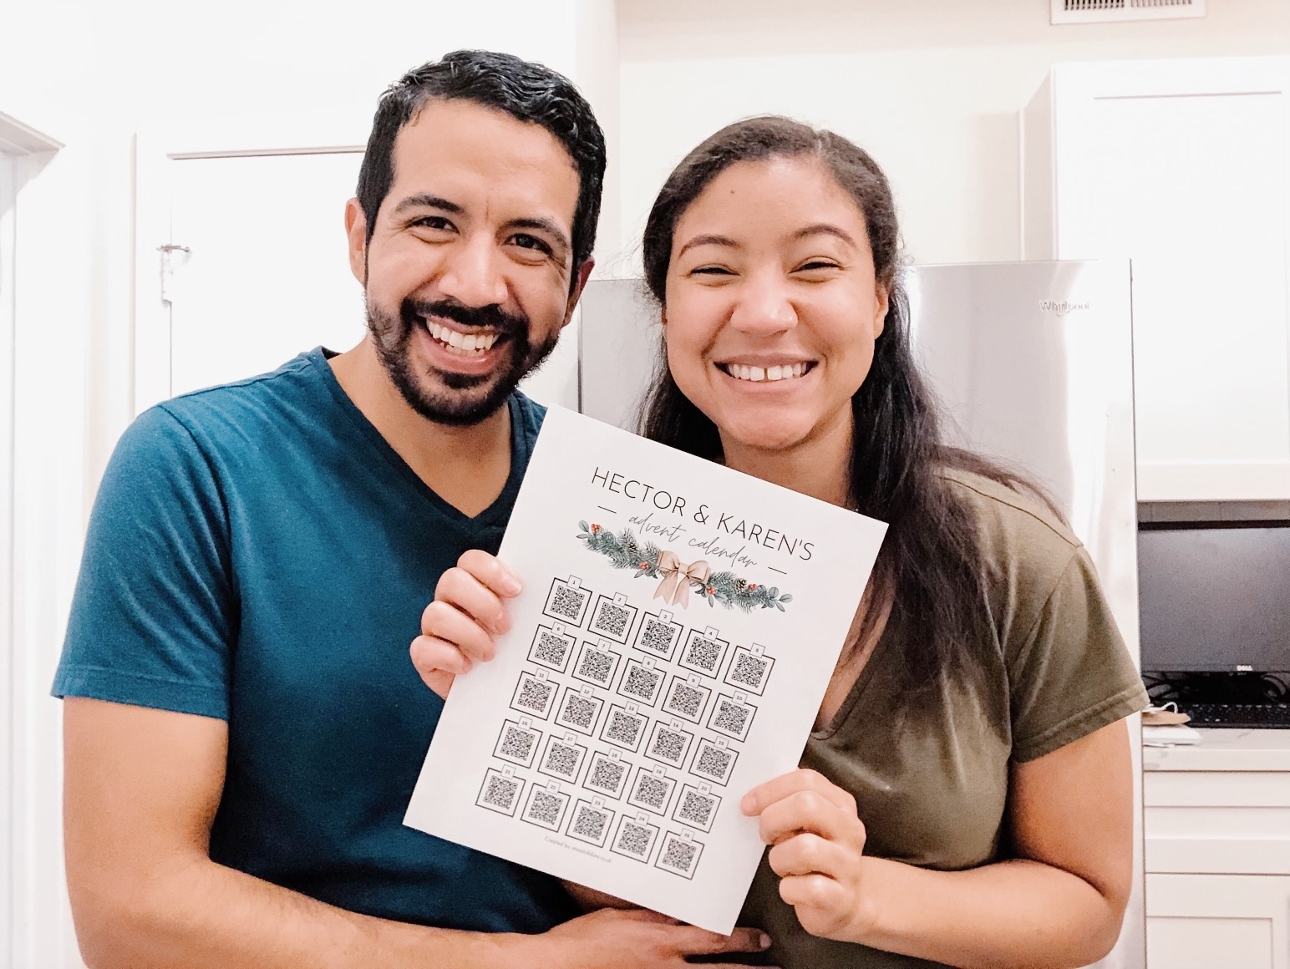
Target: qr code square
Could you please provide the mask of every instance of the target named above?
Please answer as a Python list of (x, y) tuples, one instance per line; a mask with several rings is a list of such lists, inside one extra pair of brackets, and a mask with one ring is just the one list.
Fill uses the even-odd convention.
[(603, 702), (595, 697), (582, 695), (570, 688), (566, 693), (561, 709), (556, 719), (557, 723), (588, 734), (593, 732)]
[(751, 706), (739, 703), (728, 697), (720, 696), (716, 705), (709, 726), (715, 730), (742, 739), (746, 736), (754, 710)]
[(570, 836), (602, 847), (614, 812), (605, 808), (598, 808), (581, 800), (577, 805), (568, 832)]
[(550, 710), (556, 689), (556, 682), (537, 678), (528, 674), (523, 674), (520, 681), (512, 706), (545, 718)]
[(664, 675), (661, 671), (648, 668), (634, 662), (629, 664), (622, 682), (619, 687), (619, 693), (652, 704), (657, 696), (663, 680)]
[(585, 643), (575, 669), (574, 676), (606, 688), (611, 682), (617, 662), (617, 654)]
[(635, 644), (638, 649), (670, 660), (680, 627), (653, 616), (646, 616), (643, 622)]
[(737, 753), (732, 749), (719, 747), (704, 740), (702, 743), (691, 767), (690, 772), (725, 785), (732, 773)]
[(715, 676), (722, 659), (726, 642), (697, 632), (692, 632), (680, 660), (681, 665), (704, 673), (710, 676)]
[(625, 761), (615, 760), (602, 754), (596, 754), (585, 782), (586, 787), (618, 797), (623, 787), (629, 765)]
[(635, 714), (618, 707), (612, 707), (602, 735), (603, 739), (635, 751), (647, 722), (647, 718), (639, 714)]
[(572, 639), (559, 635), (544, 627), (539, 627), (529, 657), (533, 661), (542, 665), (550, 667), (563, 672), (566, 665), (572, 644)]
[(657, 867), (682, 875), (688, 878), (692, 876), (697, 864), (700, 851), (702, 846), (697, 842), (680, 838), (669, 833), (667, 840), (657, 862)]
[(728, 684), (760, 694), (764, 688), (773, 661), (770, 657), (754, 655), (745, 649), (739, 647), (725, 679)]
[(691, 684), (677, 677), (672, 683), (668, 697), (664, 705), (665, 710), (696, 722), (700, 719), (707, 698), (711, 691), (696, 684)]
[(589, 590), (575, 586), (557, 579), (553, 581), (544, 612), (553, 618), (565, 621), (575, 625), (581, 625), (591, 594)]
[(580, 766), (584, 748), (552, 737), (548, 745), (539, 767), (539, 771), (570, 781), (575, 779)]
[(660, 814), (665, 813), (675, 781), (666, 777), (649, 773), (642, 769), (637, 776), (631, 795), (628, 799), (628, 803)]
[(604, 635), (621, 642), (625, 641), (636, 611), (633, 607), (603, 597), (598, 601), (591, 625), (591, 631), (599, 635)]
[(569, 799), (568, 795), (538, 787), (533, 787), (528, 804), (523, 815), (524, 819), (540, 826), (554, 830), (558, 828), (563, 817), (563, 813)]
[(644, 862), (647, 859), (658, 829), (654, 826), (640, 823), (624, 816), (619, 827), (612, 850)]
[(503, 775), (491, 769), (487, 774), (477, 804), (488, 809), (513, 816), (523, 783), (521, 779)]
[(674, 814), (675, 819), (691, 826), (700, 828), (705, 831), (709, 830), (720, 799), (715, 795), (698, 791), (687, 786), (683, 791), (677, 808)]
[(495, 752), (498, 757), (528, 766), (531, 762), (535, 747), (540, 735), (536, 730), (525, 729), (510, 721), (505, 721)]
[(680, 730), (675, 729), (662, 723), (658, 723), (646, 751), (647, 756), (674, 766), (679, 766), (683, 760), (689, 743), (690, 735)]

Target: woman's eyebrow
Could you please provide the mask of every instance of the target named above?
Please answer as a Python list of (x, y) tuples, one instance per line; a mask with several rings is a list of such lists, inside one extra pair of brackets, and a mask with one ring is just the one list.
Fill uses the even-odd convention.
[(677, 253), (677, 259), (691, 248), (702, 245), (718, 245), (736, 249), (742, 248), (738, 242), (728, 237), (712, 234), (705, 234), (691, 238)]
[(834, 236), (852, 246), (856, 245), (855, 240), (847, 232), (835, 225), (827, 223), (817, 223), (805, 227), (796, 231), (792, 236), (795, 240), (821, 234)]

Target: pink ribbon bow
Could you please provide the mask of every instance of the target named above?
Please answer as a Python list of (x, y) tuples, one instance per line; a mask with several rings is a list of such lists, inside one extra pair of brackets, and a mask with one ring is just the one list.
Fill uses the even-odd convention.
[(692, 582), (705, 583), (711, 574), (710, 566), (702, 560), (687, 564), (681, 563), (676, 555), (669, 551), (661, 551), (659, 557), (657, 570), (665, 576), (654, 594), (654, 598), (661, 598), (667, 603), (687, 608)]

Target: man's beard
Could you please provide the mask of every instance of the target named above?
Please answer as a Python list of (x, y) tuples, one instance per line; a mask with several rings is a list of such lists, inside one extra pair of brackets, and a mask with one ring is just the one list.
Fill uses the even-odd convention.
[[(382, 365), (406, 402), (420, 415), (437, 423), (455, 426), (475, 426), (496, 412), (508, 399), (521, 379), (542, 363), (556, 346), (558, 331), (536, 345), (530, 343), (528, 317), (509, 314), (496, 305), (475, 308), (444, 300), (428, 303), (404, 299), (397, 319), (367, 301), (367, 324)], [(497, 341), (508, 357), (502, 370), (483, 374), (461, 374), (429, 367), (423, 376), (415, 373), (408, 353), (415, 327), (425, 327), (423, 317), (448, 319), (467, 327), (489, 327), (498, 334)], [(445, 389), (436, 392), (427, 384), (437, 382)]]

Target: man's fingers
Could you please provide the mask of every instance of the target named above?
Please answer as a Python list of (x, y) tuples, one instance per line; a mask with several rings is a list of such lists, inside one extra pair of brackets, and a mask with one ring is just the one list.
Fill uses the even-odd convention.
[(438, 639), (454, 645), (472, 661), (491, 660), (496, 652), (496, 645), (492, 634), (472, 617), (445, 601), (436, 599), (426, 609), (422, 618), (422, 636), (432, 639)]
[(521, 583), (518, 577), (495, 556), (478, 549), (470, 549), (463, 553), (456, 566), (471, 575), (478, 581), (499, 596), (509, 598), (518, 595), (521, 590)]
[(434, 637), (420, 636), (411, 642), (410, 657), (419, 674), (431, 686), (429, 677), (440, 672), (456, 675), (468, 672), (473, 666), (471, 659), (462, 653), (455, 645)]
[(748, 928), (736, 928), (731, 935), (727, 936), (690, 926), (684, 926), (678, 942), (678, 949), (685, 954), (710, 954), (732, 952), (760, 952), (769, 946), (769, 937), (759, 930)]
[(448, 604), (465, 614), (490, 633), (497, 635), (507, 632), (510, 628), (510, 619), (502, 600), (497, 594), (468, 572), (459, 568), (452, 568), (442, 574), (436, 586), (435, 599), (422, 615), (422, 631), (430, 635), (436, 631), (426, 627), (427, 618), (434, 618), (431, 607), (438, 603)]

